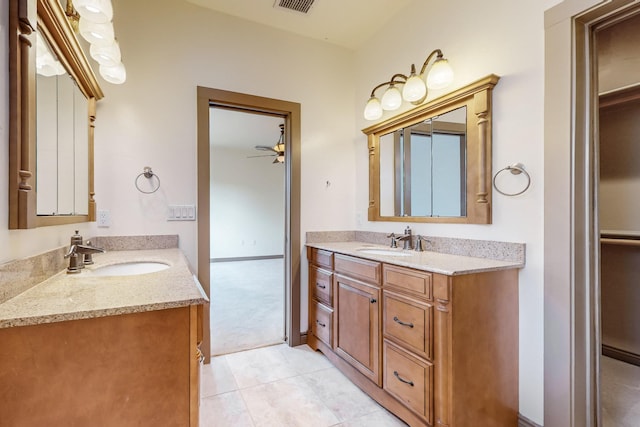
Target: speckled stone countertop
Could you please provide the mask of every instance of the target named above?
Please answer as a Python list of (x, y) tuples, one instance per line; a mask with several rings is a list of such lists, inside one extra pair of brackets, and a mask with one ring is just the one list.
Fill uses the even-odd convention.
[[(448, 275), (458, 275), (525, 267), (523, 262), (517, 262), (474, 257), (427, 251), (419, 252), (412, 250), (392, 249), (386, 246), (356, 241), (348, 241), (344, 242), (334, 242), (306, 243), (307, 246), (353, 256), (426, 271)], [(408, 256), (401, 256), (374, 254), (363, 252), (358, 249), (380, 249), (408, 254)]]
[[(0, 328), (31, 325), (149, 311), (193, 305), (202, 304), (208, 301), (202, 289), (189, 269), (186, 259), (178, 248), (166, 249), (116, 251), (93, 255), (95, 265), (87, 266), (80, 274), (67, 274), (65, 270), (55, 275), (10, 299), (0, 305)], [(125, 276), (100, 276), (92, 274), (93, 270), (103, 266), (136, 261), (145, 261), (166, 263), (171, 267), (157, 272)]]

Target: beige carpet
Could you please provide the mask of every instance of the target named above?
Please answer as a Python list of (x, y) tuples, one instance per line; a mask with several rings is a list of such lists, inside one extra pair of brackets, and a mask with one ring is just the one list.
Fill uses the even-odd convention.
[(259, 260), (211, 263), (211, 338), (213, 355), (220, 355), (284, 342), (284, 270), (283, 259)]
[(603, 356), (601, 359), (601, 399), (603, 427), (636, 427), (640, 426), (640, 367), (607, 357)]

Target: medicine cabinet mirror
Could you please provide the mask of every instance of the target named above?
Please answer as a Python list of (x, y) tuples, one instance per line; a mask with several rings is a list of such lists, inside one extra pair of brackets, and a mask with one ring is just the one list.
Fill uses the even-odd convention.
[(493, 88), (499, 80), (498, 76), (490, 75), (469, 85), (363, 130), (368, 137), (369, 159), (369, 201), (368, 216), (370, 221), (391, 221), (486, 224), (491, 223), (491, 155), (492, 114), (491, 101)]
[(91, 221), (95, 221), (95, 205), (93, 183), (93, 141), (96, 101), (104, 96), (101, 89), (73, 30), (58, 0), (20, 0), (10, 3), (10, 87), (11, 107), (9, 189), (9, 229), (20, 229)]

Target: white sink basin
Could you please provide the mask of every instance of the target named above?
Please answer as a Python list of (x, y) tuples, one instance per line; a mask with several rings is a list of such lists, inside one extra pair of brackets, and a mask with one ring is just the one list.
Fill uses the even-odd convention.
[(146, 261), (142, 262), (133, 262), (116, 264), (99, 267), (92, 271), (92, 275), (103, 276), (123, 276), (145, 274), (164, 270), (170, 267), (169, 265), (161, 262), (151, 262)]
[(381, 255), (390, 256), (398, 256), (402, 257), (407, 256), (411, 256), (412, 254), (405, 252), (395, 251), (390, 249), (368, 248), (359, 248), (361, 249), (357, 249), (357, 251), (369, 254)]

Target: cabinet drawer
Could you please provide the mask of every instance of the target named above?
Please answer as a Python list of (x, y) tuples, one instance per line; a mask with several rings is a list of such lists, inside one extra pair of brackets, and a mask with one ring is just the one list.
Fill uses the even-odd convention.
[(313, 335), (332, 348), (333, 335), (332, 331), (333, 327), (333, 310), (330, 308), (318, 302), (313, 302), (310, 307), (310, 325)]
[(320, 249), (309, 247), (307, 247), (307, 255), (308, 261), (319, 266), (332, 270), (334, 265), (333, 254), (332, 252)]
[(340, 254), (335, 254), (334, 259), (334, 268), (335, 272), (342, 273), (352, 277), (374, 283), (379, 285), (381, 278), (381, 263), (363, 259)]
[(333, 306), (333, 291), (332, 280), (333, 274), (329, 271), (318, 268), (314, 266), (309, 266), (309, 285), (312, 290), (312, 294), (315, 299), (328, 305), (329, 306)]
[(385, 339), (384, 346), (383, 388), (411, 410), (425, 419), (429, 424), (433, 425), (432, 395), (433, 377), (433, 367), (430, 363), (413, 356)]
[(431, 329), (433, 312), (431, 305), (396, 294), (384, 290), (383, 295), (383, 332), (385, 336), (402, 345), (419, 356), (432, 360), (432, 336)]
[(385, 264), (383, 266), (383, 286), (388, 287), (394, 287), (426, 299), (432, 300), (432, 274), (427, 272)]

